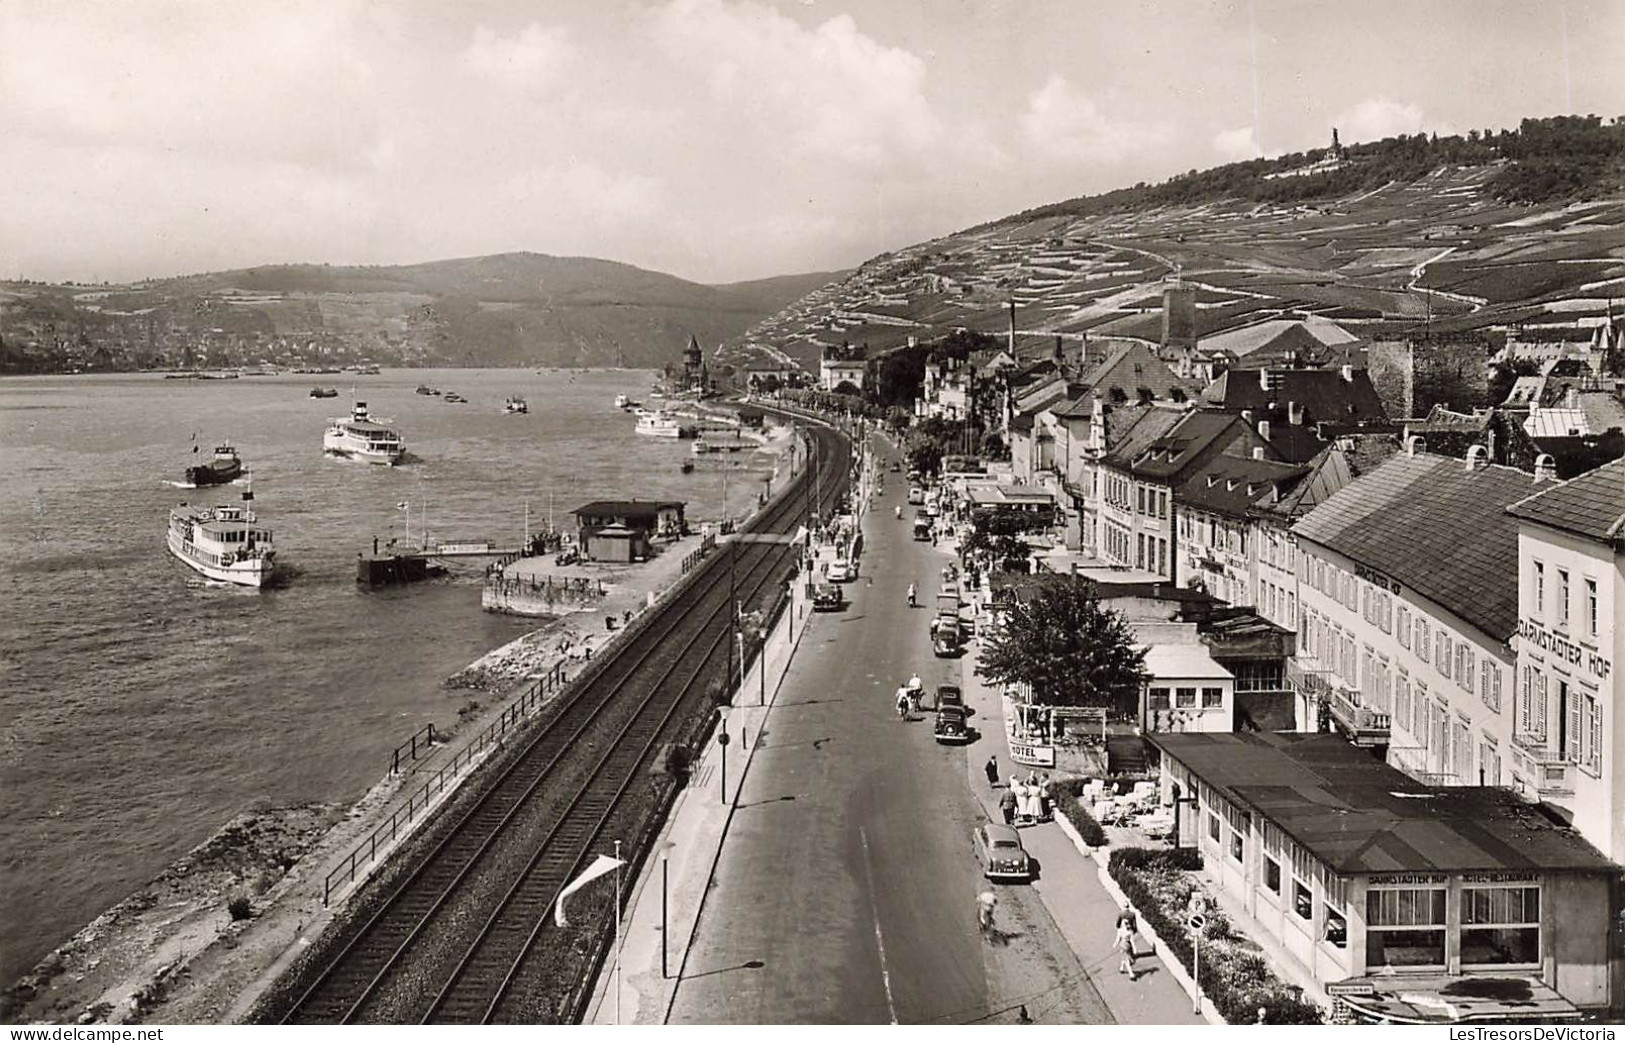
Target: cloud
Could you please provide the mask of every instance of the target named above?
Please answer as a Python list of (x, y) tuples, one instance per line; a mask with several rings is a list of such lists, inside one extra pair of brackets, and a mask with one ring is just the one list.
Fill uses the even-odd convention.
[(1049, 155), (1077, 162), (1117, 164), (1148, 150), (1165, 144), (1172, 139), (1172, 125), (1166, 122), (1143, 122), (1114, 115), (1093, 98), (1076, 88), (1060, 74), (1052, 74), (1043, 86), (1030, 95), (1025, 112), (1019, 122), (1029, 143)]
[(1337, 114), (1332, 119), (1332, 125), (1337, 127), (1342, 143), (1368, 142), (1403, 134), (1415, 134), (1424, 131), (1424, 114), (1422, 109), (1414, 104), (1401, 103), (1387, 98), (1377, 97), (1363, 100), (1351, 108)]
[(513, 38), (501, 37), (483, 24), (475, 28), (472, 41), (461, 55), (462, 64), (475, 73), (517, 87), (533, 87), (553, 79), (563, 72), (573, 52), (567, 32), (562, 27), (546, 27), (532, 22)]

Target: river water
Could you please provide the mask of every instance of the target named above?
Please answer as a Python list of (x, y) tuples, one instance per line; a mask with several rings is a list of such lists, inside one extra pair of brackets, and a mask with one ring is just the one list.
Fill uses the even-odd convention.
[[(376, 375), (276, 376), (223, 381), (167, 381), (152, 374), (0, 379), (0, 983), (8, 983), (66, 937), (251, 804), (354, 799), (381, 778), (394, 745), (425, 723), (450, 724), (466, 695), (441, 688), (442, 679), (538, 623), (481, 612), (478, 563), (460, 567), (449, 580), (369, 592), (356, 587), (355, 558), (375, 536), (420, 535), (425, 504), (430, 535), (516, 545), (528, 519), (533, 532), (547, 523), (550, 498), (556, 525), (569, 528), (568, 511), (597, 497), (685, 499), (692, 522), (721, 516), (723, 475), (705, 465), (684, 476), (689, 443), (636, 436), (632, 417), (611, 406), (618, 392), (645, 398), (651, 374), (636, 371), (402, 370)], [(242, 489), (182, 490), (167, 484), (228, 438), (252, 470), (256, 507), (292, 577), (282, 589), (255, 592), (209, 584), (168, 555), (163, 541), (168, 511), (176, 502), (236, 502)], [(326, 418), (348, 412), (352, 392), (400, 431), (411, 455), (404, 466), (386, 469), (324, 457), (320, 446)], [(729, 504), (739, 514), (773, 465), (767, 454), (743, 454), (751, 459), (729, 476)], [(420, 382), (466, 395), (468, 405), (413, 393)], [(515, 392), (529, 399), (528, 415), (504, 415), (502, 401)], [(337, 399), (309, 399), (313, 381), (341, 389)]]

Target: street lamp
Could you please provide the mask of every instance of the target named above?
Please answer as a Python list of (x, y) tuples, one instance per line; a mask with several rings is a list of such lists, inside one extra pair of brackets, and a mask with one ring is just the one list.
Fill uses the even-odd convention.
[(727, 714), (724, 708), (717, 708), (719, 727), (717, 741), (720, 748), (720, 794), (723, 805), (728, 803), (727, 786), (727, 771), (726, 752), (730, 739), (727, 729)]

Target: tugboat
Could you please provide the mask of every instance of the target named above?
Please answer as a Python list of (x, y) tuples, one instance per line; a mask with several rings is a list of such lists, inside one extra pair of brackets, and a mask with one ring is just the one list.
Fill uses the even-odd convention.
[(331, 418), (324, 439), (324, 449), (327, 453), (377, 464), (392, 465), (398, 462), (405, 453), (405, 446), (398, 434), (387, 426), (390, 421), (371, 417), (365, 402), (357, 401), (350, 417)]
[(228, 443), (216, 446), (213, 458), (207, 463), (186, 468), (185, 473), (187, 483), (195, 487), (204, 487), (229, 483), (241, 476), (243, 472), (242, 464), (234, 447)]
[(212, 580), (259, 588), (274, 574), (275, 556), (271, 530), (259, 528), (252, 506), (252, 488), (242, 491), (242, 506), (230, 505), (190, 508), (183, 504), (170, 512), (167, 541), (170, 552), (189, 567)]
[(506, 401), (504, 407), (504, 411), (509, 414), (524, 414), (528, 413), (528, 404), (525, 399), (519, 396), (510, 396)]
[(320, 386), (316, 386), (311, 389), (308, 396), (314, 399), (325, 399), (338, 397), (339, 391), (335, 388), (324, 388)]

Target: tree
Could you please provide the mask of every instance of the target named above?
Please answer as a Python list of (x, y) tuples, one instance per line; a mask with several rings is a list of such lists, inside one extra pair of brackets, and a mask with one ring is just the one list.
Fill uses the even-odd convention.
[(1006, 609), (1004, 623), (984, 645), (975, 671), (993, 684), (1024, 683), (1030, 686), (1035, 701), (1049, 705), (1105, 708), (1127, 713), (1136, 711), (1145, 677), (1144, 651), (1136, 647), (1133, 633), (1123, 614), (1100, 606), (1093, 583), (1059, 575), (1033, 584), (1026, 600), (1019, 600)]
[(910, 469), (926, 474), (936, 474), (940, 469), (943, 453), (941, 446), (933, 439), (921, 435), (916, 431), (911, 431), (907, 441), (906, 455)]

